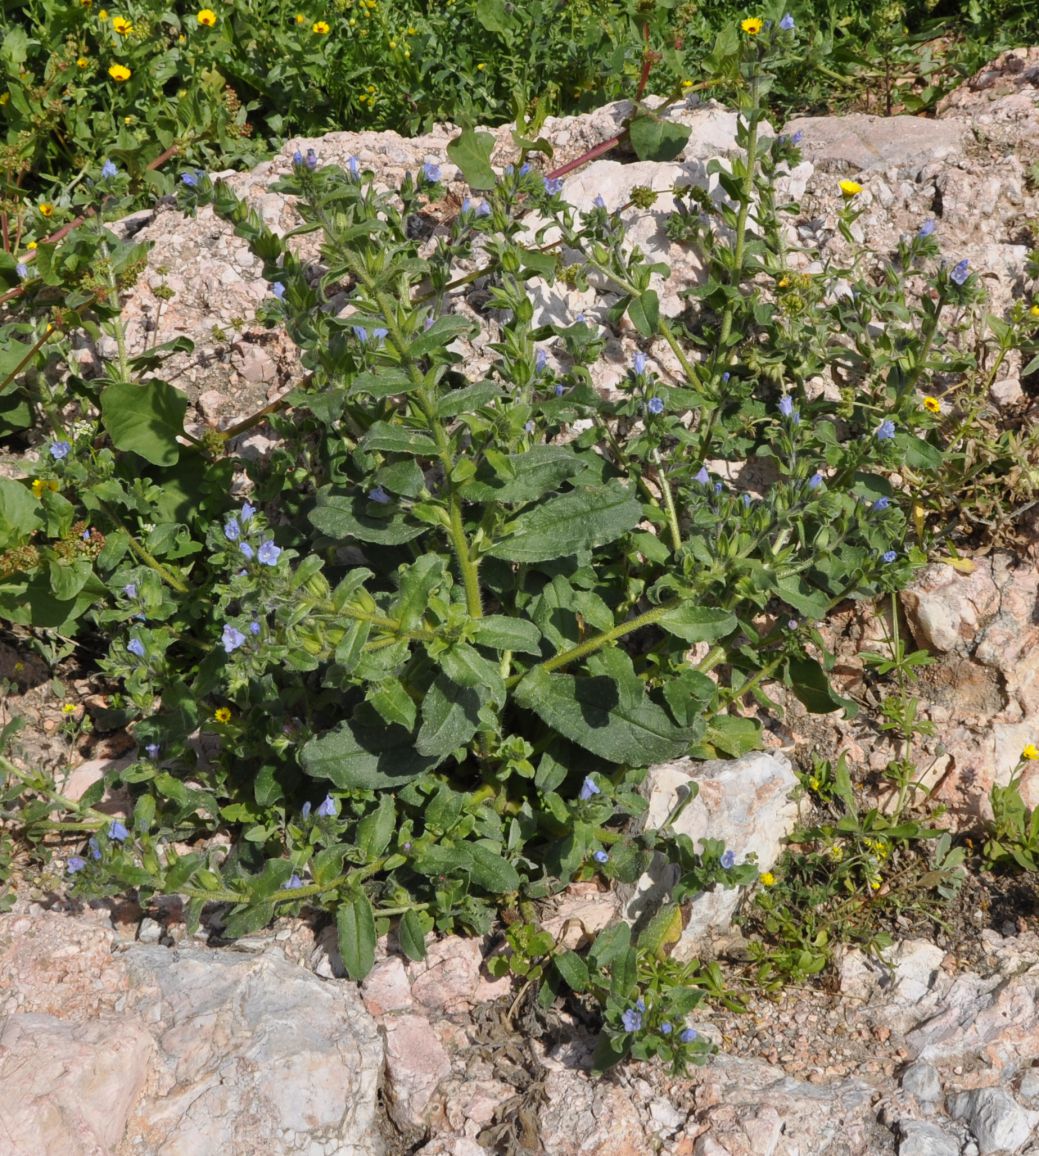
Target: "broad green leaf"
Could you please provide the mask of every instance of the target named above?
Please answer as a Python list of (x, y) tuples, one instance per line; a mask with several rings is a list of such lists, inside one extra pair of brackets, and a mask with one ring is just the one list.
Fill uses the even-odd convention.
[(357, 825), (355, 840), (358, 846), (362, 850), (369, 862), (382, 854), (388, 846), (396, 825), (396, 807), (393, 795), (389, 792), (385, 792), (380, 796), (378, 806), (367, 814)]
[(653, 916), (638, 937), (638, 949), (649, 951), (655, 958), (662, 959), (668, 954), (667, 949), (680, 941), (683, 930), (683, 923), (681, 909), (677, 904), (667, 904)]
[(392, 616), (398, 619), (402, 630), (413, 630), (419, 627), (428, 608), (430, 597), (443, 581), (445, 574), (445, 560), (437, 554), (425, 554), (400, 570), (400, 589), (391, 609)]
[(649, 160), (662, 162), (671, 161), (680, 155), (690, 135), (691, 129), (687, 126), (667, 121), (652, 112), (641, 110), (629, 123), (629, 138), (633, 149), (640, 160), (645, 161)]
[(515, 503), (534, 501), (555, 489), (564, 481), (581, 471), (584, 463), (570, 447), (553, 445), (533, 446), (526, 454), (501, 455), (500, 469), (494, 470), (487, 466), (482, 467), (477, 476), (465, 484), (463, 492), (467, 500)]
[[(491, 189), (496, 184), (497, 176), (489, 163), (495, 140), (492, 134), (467, 128), (448, 144), (446, 151), (448, 159), (460, 169), (468, 185), (475, 191)], [(478, 10), (478, 19), (494, 21), (494, 15), (489, 3), (485, 2)], [(500, 9), (502, 0), (495, 0)]]
[(448, 650), (439, 655), (438, 659), (445, 675), (460, 687), (481, 688), (486, 692), (485, 696), (497, 706), (503, 706), (506, 697), (504, 683), (498, 665), (485, 658), (472, 647), (464, 643), (457, 643)]
[(699, 671), (688, 669), (664, 683), (663, 694), (674, 716), (680, 725), (691, 726), (714, 700), (720, 688), (706, 675)]
[(542, 667), (535, 667), (517, 685), (514, 696), (519, 705), (534, 712), (557, 733), (608, 761), (638, 767), (682, 757), (697, 736), (695, 729), (675, 727), (663, 709), (642, 693), (639, 699), (614, 679), (604, 676), (582, 677), (546, 673)]
[(471, 636), (475, 643), (502, 651), (512, 651), (538, 656), (540, 652), (541, 633), (535, 624), (526, 619), (512, 618), (505, 615), (488, 615), (472, 623)]
[(657, 293), (653, 290), (647, 290), (640, 296), (632, 299), (628, 307), (628, 314), (637, 331), (645, 338), (650, 338), (656, 333), (659, 323), (659, 301)]
[(568, 950), (553, 956), (553, 964), (566, 984), (575, 992), (581, 992), (587, 989), (590, 977), (588, 968), (582, 957), (572, 950)]
[(603, 486), (585, 487), (552, 499), (520, 515), (511, 525), (511, 533), (488, 552), (492, 555), (513, 562), (539, 562), (567, 556), (614, 540), (635, 526), (642, 518), (642, 505), (623, 484), (613, 481)]
[(761, 748), (761, 729), (756, 720), (737, 716), (715, 715), (708, 722), (701, 742), (695, 745), (690, 753), (693, 758), (708, 759), (723, 757), (736, 758)]
[(503, 394), (501, 387), (493, 381), (483, 380), (467, 386), (452, 390), (442, 395), (437, 404), (437, 415), (442, 418), (455, 416), (459, 414), (471, 414)]
[(425, 457), (433, 457), (436, 453), (436, 444), (431, 435), (419, 430), (406, 428), (396, 424), (380, 421), (372, 425), (362, 440), (362, 444), (365, 449), (408, 454)]
[(901, 450), (906, 464), (914, 468), (932, 471), (940, 471), (943, 464), (943, 456), (941, 451), (922, 438), (906, 434), (899, 434), (895, 444), (897, 449)]
[(398, 926), (397, 933), (398, 943), (408, 958), (418, 962), (426, 958), (425, 935), (420, 918), (415, 910), (410, 909), (401, 916)]
[(372, 628), (370, 622), (357, 620), (349, 620), (346, 625), (344, 635), (337, 645), (335, 653), (335, 660), (345, 673), (349, 674), (355, 669), (362, 656), (364, 647), (369, 637)]
[(441, 674), (432, 683), (423, 700), (422, 707), (422, 723), (415, 741), (415, 749), (421, 755), (440, 760), (469, 741), (479, 725), (480, 696), (475, 690), (460, 688), (445, 675)]
[(347, 392), (348, 398), (362, 395), (377, 399), (397, 395), (403, 395), (421, 386), (421, 380), (413, 382), (405, 371), (397, 368), (385, 367), (375, 371), (362, 372), (354, 377)]
[(448, 314), (436, 318), (432, 325), (415, 336), (409, 344), (409, 357), (413, 359), (425, 356), (445, 346), (449, 345), (459, 338), (473, 334), (477, 327), (474, 322), (459, 314)]
[(844, 708), (847, 718), (853, 718), (859, 711), (856, 703), (837, 694), (832, 688), (826, 673), (815, 659), (790, 657), (784, 666), (784, 682), (811, 713), (825, 713)]
[(402, 727), (386, 725), (374, 711), (360, 707), (353, 718), (344, 722), (336, 730), (310, 740), (304, 746), (300, 756), (304, 772), (314, 778), (327, 781), (340, 789), (374, 789), (382, 787), (399, 787), (436, 765), (437, 759), (423, 757), (416, 751), (414, 736)]
[(830, 609), (832, 600), (828, 594), (809, 584), (804, 578), (794, 576), (781, 579), (776, 583), (776, 590), (779, 596), (801, 614), (808, 618), (817, 620), (826, 616)]
[(419, 536), (427, 529), (424, 525), (407, 520), (403, 514), (395, 512), (388, 518), (377, 516), (384, 509), (373, 505), (364, 495), (345, 496), (326, 493), (318, 494), (318, 503), (308, 516), (311, 523), (321, 532), (336, 540), (354, 539), (381, 545), (399, 545)]
[(81, 559), (64, 563), (54, 559), (49, 562), (48, 570), (51, 588), (58, 601), (70, 601), (77, 596), (89, 580), (94, 571), (89, 560)]
[(102, 392), (100, 402), (102, 422), (114, 445), (121, 450), (135, 453), (153, 465), (169, 467), (178, 461), (181, 449), (176, 440), (183, 432), (183, 419), (188, 404), (186, 396), (161, 380), (152, 380), (140, 385), (124, 382), (114, 382)]
[(0, 477), (0, 547), (7, 547), (21, 542), (42, 524), (40, 503), (35, 499), (27, 487), (11, 479)]
[(669, 611), (657, 621), (657, 625), (687, 642), (694, 643), (704, 641), (712, 641), (725, 636), (736, 629), (737, 621), (734, 615), (724, 610), (701, 606), (686, 602)]
[(498, 895), (513, 893), (519, 890), (520, 880), (515, 868), (509, 861), (486, 845), (479, 843), (469, 843), (464, 845), (470, 859), (470, 876), (473, 882), (488, 892)]
[(368, 688), (366, 700), (388, 724), (402, 726), (411, 733), (417, 718), (417, 707), (400, 680), (394, 677), (389, 677)]
[(233, 940), (263, 929), (271, 922), (274, 917), (275, 908), (273, 903), (267, 901), (258, 903), (252, 903), (232, 913), (225, 925), (222, 933), (225, 938)]
[(339, 949), (347, 975), (356, 982), (363, 980), (374, 965), (376, 934), (374, 915), (368, 896), (363, 891), (356, 893), (342, 902), (336, 910), (336, 920)]

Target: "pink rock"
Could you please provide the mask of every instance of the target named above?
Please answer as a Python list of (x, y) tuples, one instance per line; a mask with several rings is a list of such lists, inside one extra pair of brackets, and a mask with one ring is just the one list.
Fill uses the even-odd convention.
[(423, 1125), (431, 1106), (431, 1102), (441, 1081), (449, 1075), (451, 1068), (449, 1057), (429, 1021), (420, 1015), (401, 1014), (388, 1017), (384, 1024), (385, 1037), (386, 1091), (389, 1114), (399, 1128), (406, 1129)]
[(374, 967), (361, 985), (361, 994), (368, 1012), (376, 1018), (388, 1013), (413, 1008), (411, 990), (403, 962), (397, 957), (390, 957)]
[(643, 1127), (631, 1094), (617, 1085), (604, 1080), (593, 1080), (568, 1068), (550, 1072), (545, 1083), (547, 1102), (540, 1112), (540, 1137), (546, 1156), (644, 1156), (655, 1149)]
[(429, 1010), (444, 1013), (467, 1011), (472, 1006), (479, 982), (482, 954), (478, 940), (450, 936), (431, 944), (425, 961), (410, 964), (408, 969), (412, 977), (411, 994), (416, 1003)]

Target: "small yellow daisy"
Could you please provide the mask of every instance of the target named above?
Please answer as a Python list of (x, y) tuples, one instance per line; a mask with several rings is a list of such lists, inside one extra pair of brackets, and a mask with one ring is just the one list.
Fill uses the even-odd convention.
[(1034, 744), (1030, 743), (1022, 750), (1021, 757), (1022, 759), (1032, 761), (1039, 760), (1039, 748)]
[(1029, 312), (1031, 316), (1035, 318), (1039, 318), (1039, 303), (1031, 305)]
[(45, 217), (51, 217), (54, 211), (54, 207), (52, 204), (44, 202), (38, 206), (40, 214)]
[(839, 187), (842, 194), (847, 197), (852, 197), (857, 195), (862, 192), (863, 186), (855, 181), (846, 179), (839, 182)]
[(486, 67), (486, 63), (480, 62), (482, 63), (478, 63), (476, 67), (477, 71), (484, 71)]
[(216, 722), (223, 724), (230, 722), (232, 715), (231, 710), (227, 707), (219, 707), (214, 712), (214, 718)]
[(129, 19), (118, 16), (112, 19), (112, 26), (114, 31), (119, 34), (125, 36), (129, 34), (133, 29), (132, 23)]
[(922, 403), (924, 408), (932, 414), (937, 414), (941, 413), (941, 406), (939, 400), (932, 396), (925, 396)]
[(753, 18), (748, 18), (742, 21), (740, 26), (742, 31), (750, 35), (755, 35), (759, 34), (764, 26), (763, 19), (755, 17)]
[(196, 18), (199, 25), (206, 27), (214, 27), (217, 22), (217, 15), (212, 9), (204, 8), (198, 12)]
[(33, 240), (27, 243), (27, 249), (32, 251), (37, 249), (37, 242)]
[(117, 63), (110, 66), (108, 70), (109, 76), (118, 83), (124, 82), (130, 78), (132, 74), (131, 70), (127, 67)]
[(74, 714), (77, 709), (76, 705), (70, 702), (66, 702), (61, 706), (61, 713), (67, 716)]
[(89, 64), (88, 58), (84, 56), (80, 56), (76, 62), (77, 67), (81, 69), (86, 69)]
[(771, 887), (775, 885), (776, 881), (776, 877), (770, 872), (767, 871), (759, 875), (759, 881), (763, 887)]
[(300, 26), (306, 24), (306, 18), (304, 14), (300, 13), (295, 16), (295, 23)]
[(108, 13), (107, 9), (102, 9), (98, 13), (98, 19), (101, 21), (107, 21), (108, 17)]
[(40, 498), (45, 491), (57, 492), (59, 486), (57, 480), (53, 479), (43, 479), (37, 478), (32, 482), (31, 489), (34, 496)]
[(694, 82), (689, 79), (683, 79), (681, 82), (681, 86), (684, 90), (692, 87)]
[(316, 21), (312, 26), (312, 32), (317, 35), (326, 35), (330, 32), (330, 27), (328, 23), (324, 21)]

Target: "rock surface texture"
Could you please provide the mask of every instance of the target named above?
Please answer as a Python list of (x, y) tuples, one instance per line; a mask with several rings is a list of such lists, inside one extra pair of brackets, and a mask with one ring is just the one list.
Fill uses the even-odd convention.
[[(984, 930), (970, 964), (919, 938), (900, 943), (883, 962), (845, 951), (834, 990), (787, 991), (772, 1001), (750, 997), (743, 1016), (708, 1010), (694, 1025), (722, 1049), (712, 1063), (679, 1079), (652, 1065), (628, 1065), (595, 1082), (588, 1075), (591, 1040), (582, 1024), (563, 1015), (551, 1032), (517, 1005), (509, 985), (488, 978), (479, 941), (430, 941), (427, 961), (411, 964), (381, 941), (376, 967), (360, 988), (346, 979), (328, 930), (287, 922), (227, 949), (188, 939), (175, 919), (125, 922), (115, 908), (74, 911), (22, 902), (0, 918), (0, 1155), (76, 1152), (85, 1156), (247, 1156), (262, 1152), (331, 1156), (475, 1156), (485, 1151), (573, 1156), (1039, 1156), (1039, 942), (1034, 914)], [(852, 176), (865, 185), (855, 229), (864, 245), (883, 253), (931, 217), (947, 258), (983, 271), (997, 313), (1026, 286), (1024, 225), (1039, 218), (1039, 194), (1025, 176), (1039, 156), (1039, 49), (1006, 54), (945, 101), (939, 119), (811, 118), (784, 127), (804, 132), (804, 162), (783, 177), (782, 192), (801, 203), (792, 239), (837, 246), (838, 179)], [(1021, 748), (1039, 733), (1039, 587), (1034, 563), (997, 554), (977, 561), (972, 574), (932, 565), (901, 598), (913, 642), (938, 658), (919, 685), (940, 737), (916, 753), (952, 814), (980, 814), (992, 782), (1005, 782)], [(254, 322), (256, 306), (269, 291), (256, 258), (208, 208), (192, 220), (166, 204), (127, 223), (153, 249), (126, 306), (129, 353), (186, 334), (196, 345), (164, 371), (190, 397), (195, 422), (228, 425), (268, 403), (301, 375), (290, 343)], [(881, 768), (891, 753), (871, 748), (852, 726), (828, 719), (826, 729), (772, 737), (775, 749), (736, 763), (657, 767), (649, 777), (650, 821), (660, 822), (691, 774), (701, 795), (681, 818), (693, 840), (709, 835), (768, 867), (794, 820), (788, 750), (810, 743), (828, 758), (845, 749)], [(715, 191), (707, 162), (735, 150), (735, 117), (720, 108), (688, 106), (669, 113), (694, 130), (683, 153), (666, 166), (600, 160), (567, 178), (564, 195), (581, 207), (599, 194), (615, 210), (637, 183), (663, 192), (652, 210), (624, 210), (633, 239), (673, 271), (660, 296), (665, 312), (678, 310), (681, 290), (700, 276), (696, 261), (662, 231), (673, 185), (693, 182)], [(223, 175), (275, 230), (286, 232), (298, 223), (289, 198), (268, 190), (298, 148), (314, 147), (324, 162), (344, 164), (352, 154), (388, 185), (428, 160), (445, 166), (447, 182), (462, 190), (444, 156), (455, 130), (445, 125), (424, 138), (346, 133), (288, 144), (279, 156), (247, 173)], [(547, 924), (573, 947), (636, 906), (637, 898), (578, 883), (554, 901)], [(629, 108), (622, 104), (544, 127), (563, 164), (616, 133)], [(692, 953), (729, 922), (738, 895), (721, 890), (696, 901), (682, 950)], [(598, 291), (561, 295), (534, 287), (537, 310), (603, 321), (612, 299)], [(609, 335), (599, 386), (608, 390), (625, 371), (634, 345), (624, 331)], [(996, 404), (1014, 405), (1023, 397), (1018, 363), (1010, 358), (992, 389)], [(1039, 762), (1021, 786), (1031, 807), (1039, 804)], [(82, 371), (89, 376), (109, 350), (81, 349)], [(499, 129), (494, 164), (511, 161), (508, 129)], [(851, 653), (836, 673), (851, 682), (863, 674)], [(860, 651), (870, 626), (846, 621)], [(672, 354), (659, 342), (648, 353), (667, 369)], [(242, 452), (262, 452), (262, 434), (254, 432)], [(478, 374), (485, 350), (466, 359)]]

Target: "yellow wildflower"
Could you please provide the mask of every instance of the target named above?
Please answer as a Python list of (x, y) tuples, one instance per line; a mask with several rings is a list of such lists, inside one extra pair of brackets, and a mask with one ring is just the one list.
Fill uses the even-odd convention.
[(51, 203), (43, 202), (38, 206), (40, 214), (45, 217), (49, 217), (53, 215), (54, 207)]
[(477, 71), (484, 71), (486, 67), (486, 63), (480, 62), (482, 63), (478, 63), (476, 67)]
[(107, 9), (102, 9), (98, 13), (98, 19), (101, 21), (108, 21), (108, 13)]
[(767, 871), (759, 875), (759, 881), (763, 887), (770, 887), (774, 886), (776, 882), (776, 878), (773, 873)]
[(933, 414), (937, 414), (941, 413), (941, 406), (939, 400), (932, 396), (925, 396), (922, 403), (925, 409)]
[(316, 21), (312, 26), (312, 32), (317, 35), (326, 35), (330, 32), (330, 27), (328, 23), (324, 21)]
[(86, 69), (89, 64), (88, 58), (84, 56), (80, 56), (76, 62), (77, 67), (81, 69)]
[(843, 848), (839, 844), (835, 843), (829, 849), (828, 854), (832, 861), (839, 862), (843, 860), (844, 854)]
[(1039, 318), (1039, 303), (1031, 305), (1029, 312), (1031, 316), (1035, 318)]
[(112, 19), (112, 26), (114, 31), (119, 34), (125, 36), (129, 34), (133, 28), (132, 22), (128, 19), (123, 17), (117, 16)]
[(212, 9), (204, 8), (197, 13), (197, 21), (199, 25), (206, 27), (214, 27), (217, 22), (217, 15)]
[(6, 106), (10, 99), (10, 95), (9, 91), (6, 91), (2, 94), (0, 94), (0, 107)]
[(681, 82), (681, 86), (684, 90), (692, 87), (694, 82), (689, 79), (683, 79)]
[(53, 479), (46, 479), (36, 478), (31, 485), (32, 494), (39, 499), (44, 491), (57, 492), (59, 486), (57, 480)]
[(410, 25), (406, 30), (406, 35), (413, 36), (417, 35), (417, 29)]
[(77, 709), (76, 705), (70, 702), (66, 702), (61, 706), (61, 713), (67, 716), (74, 714)]
[(753, 17), (755, 18), (748, 18), (742, 21), (740, 26), (742, 31), (750, 35), (756, 35), (761, 32), (764, 25), (762, 18)]
[(403, 55), (406, 59), (410, 59), (411, 55), (411, 50), (405, 47)]
[(839, 186), (841, 193), (847, 197), (852, 197), (857, 195), (862, 192), (863, 186), (855, 181), (846, 179), (840, 181)]
[(132, 74), (131, 70), (127, 67), (117, 63), (110, 66), (108, 70), (109, 76), (117, 82), (123, 82), (129, 79)]
[(1021, 754), (1021, 759), (1032, 761), (1039, 760), (1039, 748), (1034, 744), (1031, 743), (1026, 745)]
[(33, 240), (27, 243), (27, 249), (33, 251), (31, 250), (36, 250), (37, 246), (37, 242)]
[(306, 23), (306, 18), (304, 14), (298, 13), (295, 18), (295, 23), (300, 26)]
[(228, 707), (219, 707), (214, 712), (214, 718), (216, 722), (223, 724), (230, 722), (232, 716), (231, 711)]

